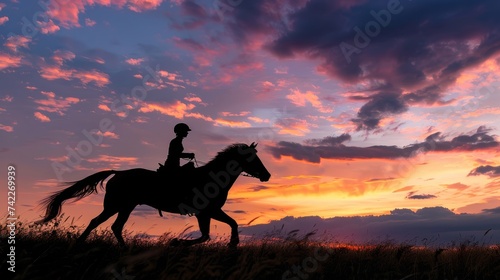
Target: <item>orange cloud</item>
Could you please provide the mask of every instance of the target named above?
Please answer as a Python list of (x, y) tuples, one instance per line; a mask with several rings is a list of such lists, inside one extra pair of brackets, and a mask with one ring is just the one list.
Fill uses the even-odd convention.
[(227, 120), (221, 119), (217, 119), (215, 120), (214, 121), (215, 125), (220, 126), (224, 126), (236, 128), (246, 128), (251, 127), (251, 124), (247, 122), (237, 121)]
[(103, 104), (99, 104), (98, 107), (100, 109), (104, 111), (106, 111), (110, 112), (111, 110), (107, 105)]
[(310, 131), (309, 127), (312, 126), (305, 120), (301, 119), (289, 118), (284, 118), (286, 119), (281, 119), (276, 122), (275, 125), (279, 130), (278, 133), (281, 134), (287, 134), (297, 136), (303, 136)]
[(39, 112), (35, 112), (34, 114), (35, 118), (42, 122), (50, 122), (51, 120), (50, 118), (43, 114)]
[(248, 117), (248, 119), (256, 123), (268, 123), (271, 121), (267, 119), (262, 119), (258, 117), (250, 116), (252, 117)]
[(158, 112), (162, 114), (174, 117), (180, 119), (184, 118), (187, 112), (196, 107), (192, 104), (186, 104), (181, 102), (177, 100), (174, 104), (166, 104), (152, 103), (144, 104), (139, 110), (139, 112), (147, 113), (152, 112)]
[(299, 92), (301, 91), (297, 89), (293, 89), (291, 94), (287, 95), (286, 97), (294, 104), (300, 107), (304, 107), (308, 103), (309, 103), (320, 112), (323, 113), (330, 113), (334, 111), (332, 110), (334, 109), (323, 106), (317, 95), (317, 93), (310, 91), (306, 91), (305, 93)]
[(0, 52), (0, 70), (2, 70), (11, 67), (19, 67), (21, 64), (21, 60), (22, 58), (18, 56), (14, 56), (4, 53)]
[(107, 131), (103, 133), (100, 131), (99, 130), (96, 134), (96, 135), (105, 137), (113, 139), (119, 139), (119, 136), (117, 134), (110, 131)]

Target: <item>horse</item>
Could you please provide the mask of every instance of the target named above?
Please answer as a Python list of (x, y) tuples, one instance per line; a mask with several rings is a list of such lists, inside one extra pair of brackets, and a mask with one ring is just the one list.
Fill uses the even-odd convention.
[[(235, 247), (239, 242), (238, 223), (221, 209), (227, 200), (229, 191), (239, 175), (243, 172), (264, 182), (268, 181), (271, 175), (257, 155), (256, 144), (232, 144), (220, 152), (208, 163), (190, 170), (167, 175), (155, 171), (139, 168), (119, 171), (113, 170), (107, 170), (98, 172), (78, 181), (67, 183), (68, 187), (54, 193), (40, 202), (46, 209), (45, 217), (37, 223), (46, 223), (59, 215), (64, 201), (72, 198), (76, 201), (97, 192), (98, 183), (105, 192), (103, 210), (99, 215), (92, 219), (88, 226), (78, 238), (76, 243), (81, 243), (87, 238), (91, 231), (117, 213), (117, 217), (111, 228), (120, 246), (127, 247), (121, 233), (131, 213), (137, 205), (143, 204), (148, 205), (161, 211), (186, 215), (194, 215), (197, 219), (201, 233), (201, 237), (194, 239), (174, 239), (171, 244), (191, 245), (204, 242), (210, 239), (209, 232), (211, 218), (227, 224), (231, 227), (231, 236), (228, 246)], [(115, 175), (107, 181), (105, 188), (103, 184), (110, 175)]]

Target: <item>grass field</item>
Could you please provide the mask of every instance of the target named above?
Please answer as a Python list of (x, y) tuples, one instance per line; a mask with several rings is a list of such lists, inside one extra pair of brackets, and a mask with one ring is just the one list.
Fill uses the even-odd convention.
[(159, 279), (337, 279), (500, 279), (500, 246), (482, 246), (475, 243), (467, 242), (442, 248), (427, 248), (417, 247), (406, 244), (384, 244), (359, 246), (312, 242), (304, 238), (298, 239), (279, 240), (272, 238), (245, 242), (235, 249), (226, 248), (225, 243), (212, 241), (204, 244), (190, 247), (173, 247), (169, 246), (172, 236), (165, 235), (154, 241), (131, 237), (130, 233), (126, 235), (127, 249), (119, 248), (111, 232), (103, 231), (92, 234), (85, 244), (75, 245), (74, 241), (78, 235), (79, 228), (72, 226), (61, 228), (57, 221), (43, 227), (31, 227), (19, 223), (16, 232), (15, 273), (6, 270), (9, 265), (5, 260), (9, 251), (6, 225), (2, 225), (1, 230), (2, 242), (0, 246), (2, 255), (1, 274), (10, 277), (5, 279), (116, 279), (120, 280)]

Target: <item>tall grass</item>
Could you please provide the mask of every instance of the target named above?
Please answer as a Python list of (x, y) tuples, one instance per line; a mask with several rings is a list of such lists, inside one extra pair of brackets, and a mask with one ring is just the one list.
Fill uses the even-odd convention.
[[(75, 240), (82, 228), (76, 226), (64, 216), (44, 226), (29, 226), (19, 222), (16, 237), (16, 273), (7, 272), (7, 262), (3, 260), (0, 266), (1, 274), (10, 276), (14, 279), (114, 279), (122, 280), (155, 279), (331, 279), (500, 279), (500, 246), (483, 246), (477, 243), (464, 242), (443, 248), (416, 247), (404, 244), (385, 243), (367, 246), (351, 246), (344, 244), (310, 242), (309, 237), (299, 238), (278, 239), (271, 237), (245, 242), (235, 249), (227, 248), (225, 241), (214, 241), (190, 247), (170, 247), (173, 236), (166, 234), (154, 240), (149, 240), (125, 231), (126, 242), (129, 246), (126, 250), (118, 247), (113, 235), (107, 229), (93, 233), (83, 245), (76, 245)], [(7, 232), (6, 224), (0, 227), (2, 239), (1, 249), (2, 259), (6, 258), (6, 253), (9, 246), (5, 240)], [(294, 273), (294, 269), (299, 269), (301, 274)], [(69, 222), (69, 226), (60, 226)]]

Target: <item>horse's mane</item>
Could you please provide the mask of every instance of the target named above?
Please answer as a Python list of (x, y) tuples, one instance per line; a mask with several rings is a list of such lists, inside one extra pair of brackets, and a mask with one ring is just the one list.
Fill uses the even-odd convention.
[(250, 147), (246, 144), (242, 143), (236, 143), (228, 146), (222, 150), (205, 165), (207, 165), (223, 159), (226, 160), (228, 156), (235, 152), (236, 151), (241, 148), (246, 148)]

